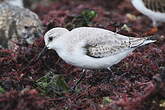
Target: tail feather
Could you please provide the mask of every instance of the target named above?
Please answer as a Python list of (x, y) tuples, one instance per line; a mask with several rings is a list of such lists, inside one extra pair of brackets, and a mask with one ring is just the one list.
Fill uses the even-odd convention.
[(145, 45), (151, 43), (156, 42), (158, 38), (159, 37), (155, 35), (153, 36), (145, 37), (144, 43), (141, 45)]
[(151, 43), (156, 42), (156, 40), (145, 40), (143, 44), (141, 44), (141, 46)]
[(137, 40), (133, 41), (130, 47), (132, 48), (136, 48), (147, 44), (152, 43), (158, 41), (156, 39), (159, 37), (155, 36), (148, 36), (150, 37), (141, 38)]

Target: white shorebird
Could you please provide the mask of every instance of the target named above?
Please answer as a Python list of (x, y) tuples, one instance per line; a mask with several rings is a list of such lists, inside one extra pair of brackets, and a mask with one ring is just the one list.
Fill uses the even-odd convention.
[(158, 26), (158, 22), (165, 22), (165, 0), (131, 0), (132, 3), (135, 8), (142, 13), (150, 18), (153, 22), (153, 26), (156, 27)]
[(127, 56), (134, 50), (138, 47), (154, 42), (155, 42), (155, 40), (151, 40), (151, 37), (139, 38), (129, 37), (115, 33), (111, 31), (103, 29), (90, 27), (82, 27), (74, 29), (70, 31), (64, 28), (61, 28), (57, 27), (50, 30), (44, 35), (45, 44), (48, 49), (52, 49), (56, 51), (59, 56), (67, 63), (76, 66), (83, 68), (92, 69), (110, 68), (111, 66), (118, 63)]

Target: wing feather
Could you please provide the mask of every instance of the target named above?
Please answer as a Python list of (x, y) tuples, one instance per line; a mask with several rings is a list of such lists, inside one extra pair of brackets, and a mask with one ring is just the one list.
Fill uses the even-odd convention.
[[(69, 41), (68, 39), (72, 38), (69, 36), (77, 35), (69, 42), (72, 48), (67, 47), (69, 48), (67, 49), (72, 49), (76, 51), (78, 51), (74, 53), (79, 53), (83, 52), (83, 54), (85, 54), (90, 57), (97, 58), (101, 58), (110, 56), (115, 55), (116, 55), (121, 52), (127, 51), (128, 49), (133, 50), (145, 42), (143, 41), (147, 39), (145, 38), (141, 38), (129, 37), (116, 33), (113, 32), (108, 30), (98, 28), (88, 27), (82, 27), (74, 29), (73, 29), (70, 34), (72, 35), (67, 35), (67, 41), (65, 42)], [(78, 34), (73, 34), (75, 33), (80, 33)], [(82, 48), (82, 50), (79, 49)]]
[[(96, 58), (101, 58), (106, 57), (117, 54), (128, 49), (130, 49), (135, 48), (139, 46), (144, 42), (145, 38), (141, 38), (129, 37), (125, 36), (109, 31), (98, 30), (93, 29), (93, 31), (96, 33), (92, 34), (88, 34), (88, 37), (86, 37), (86, 43), (83, 47), (83, 48), (88, 56)], [(91, 33), (93, 33), (92, 31)]]
[(156, 12), (165, 13), (165, 0), (143, 0), (145, 6), (149, 9)]

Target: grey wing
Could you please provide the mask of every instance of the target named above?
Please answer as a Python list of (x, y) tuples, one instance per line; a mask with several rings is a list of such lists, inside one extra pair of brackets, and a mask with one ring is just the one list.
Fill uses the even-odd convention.
[(117, 54), (117, 53), (126, 49), (126, 46), (122, 48), (123, 47), (117, 46), (106, 45), (100, 44), (102, 45), (97, 44), (99, 45), (93, 46), (88, 45), (86, 49), (87, 54), (86, 52), (86, 54), (89, 56), (96, 58), (101, 58), (106, 57)]
[(165, 0), (142, 0), (144, 1), (144, 5), (149, 9), (153, 11), (158, 12), (165, 13)]
[[(129, 37), (115, 33), (111, 31), (103, 29), (90, 27), (80, 27), (82, 28), (78, 28), (71, 31), (73, 35), (75, 32), (77, 35), (78, 36), (73, 38), (75, 39), (72, 39), (71, 46), (72, 44), (74, 48), (76, 43), (81, 43), (76, 46), (78, 46), (78, 50), (76, 51), (79, 51), (79, 47), (80, 48), (84, 49), (81, 51), (88, 56), (96, 58), (101, 58), (106, 57), (117, 54), (128, 49), (136, 48), (137, 47), (142, 45), (140, 44), (143, 44), (146, 39), (147, 38), (141, 38)], [(69, 35), (68, 34), (68, 39), (70, 39)], [(77, 34), (78, 33), (80, 34)], [(83, 42), (80, 42), (81, 41)]]
[(130, 49), (134, 48), (134, 49), (143, 44), (145, 40), (145, 38), (137, 38), (129, 37), (122, 39), (121, 37), (123, 36), (118, 37), (120, 38), (115, 37), (117, 38), (111, 38), (111, 40), (107, 38), (103, 43), (103, 41), (99, 43), (100, 42), (94, 43), (92, 40), (91, 44), (89, 41), (84, 48), (85, 48), (86, 54), (87, 55), (91, 57), (98, 58), (108, 57), (109, 56), (114, 55), (127, 50)]

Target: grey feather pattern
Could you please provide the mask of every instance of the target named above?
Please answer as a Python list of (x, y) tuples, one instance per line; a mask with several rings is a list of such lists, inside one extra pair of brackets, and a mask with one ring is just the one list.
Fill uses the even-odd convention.
[(93, 44), (93, 42), (91, 46), (89, 42), (84, 48), (86, 49), (86, 54), (89, 56), (96, 58), (101, 58), (106, 57), (117, 54), (128, 49), (136, 48), (142, 44), (143, 44), (143, 42), (147, 39), (145, 38), (137, 38), (129, 37), (128, 40), (123, 40), (119, 39), (121, 40), (118, 39), (118, 43), (117, 41), (116, 43), (112, 45), (110, 42), (101, 43)]
[(143, 0), (144, 4), (146, 7), (147, 8), (155, 12), (165, 13), (165, 0)]

